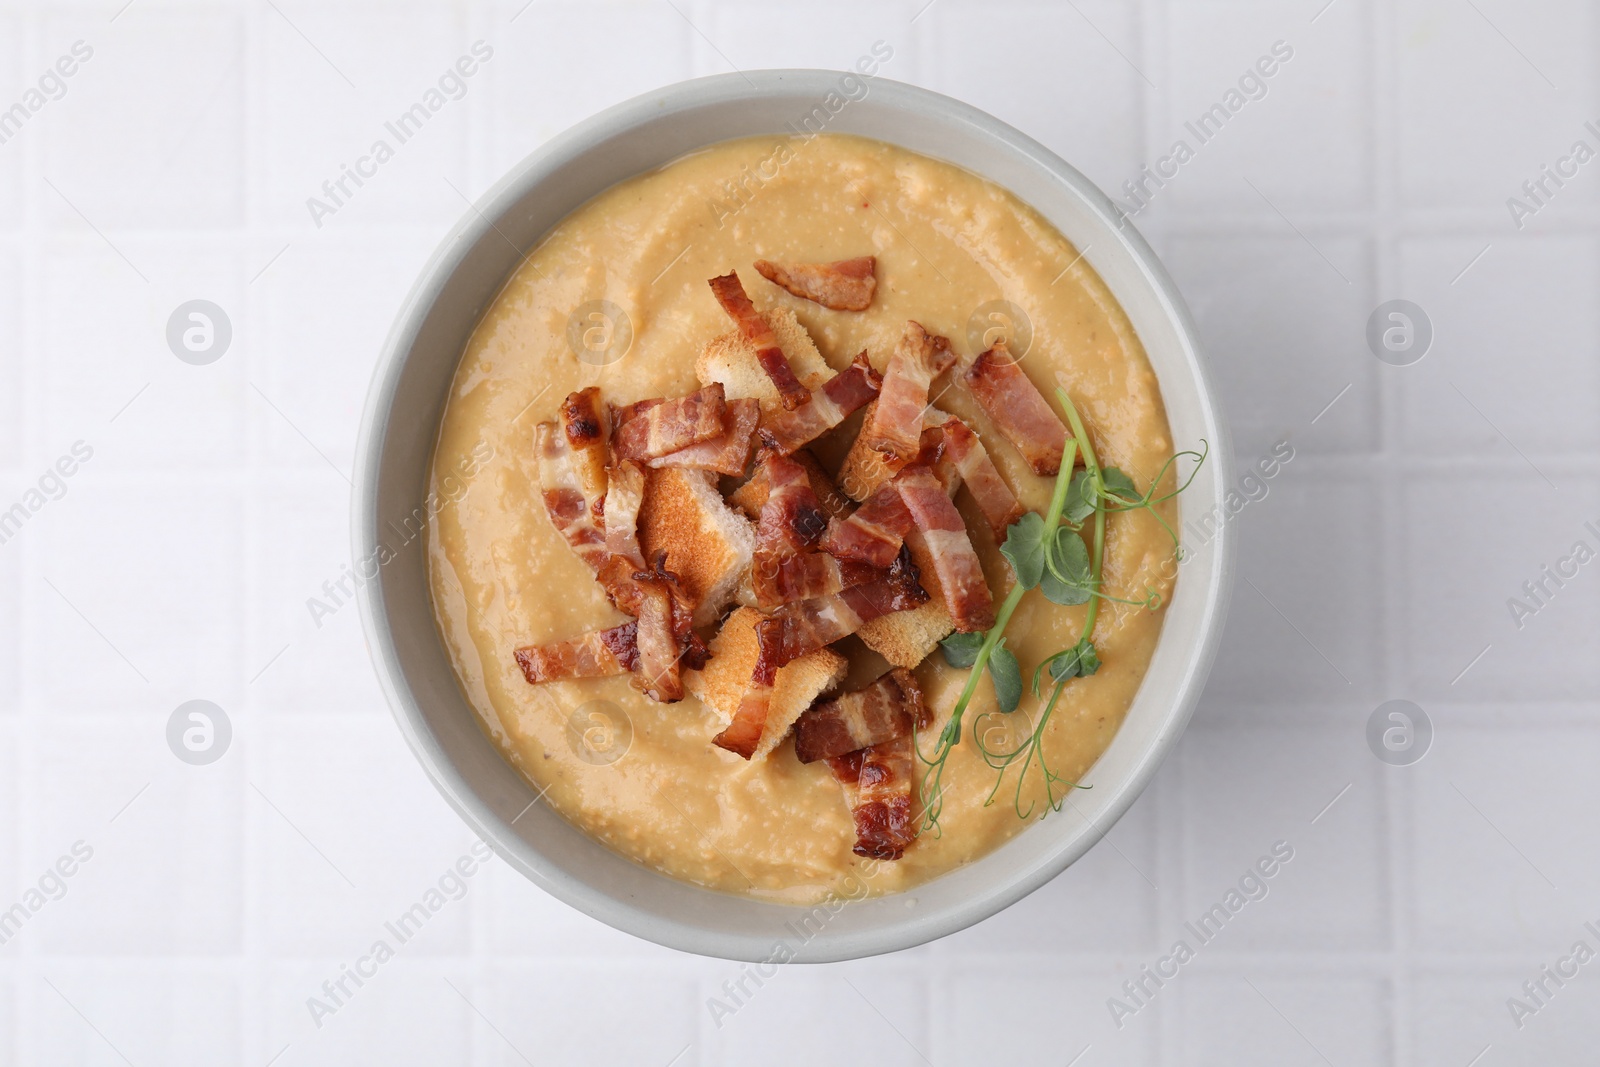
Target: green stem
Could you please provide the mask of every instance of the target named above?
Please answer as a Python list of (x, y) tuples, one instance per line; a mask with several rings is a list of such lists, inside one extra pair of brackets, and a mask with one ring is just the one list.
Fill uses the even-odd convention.
[(1071, 481), (1071, 475), (1076, 463), (1076, 451), (1079, 443), (1074, 440), (1067, 443), (1049, 507), (1045, 516), (1045, 529), (1052, 532), (1059, 524), (1061, 515), (1064, 510)]
[[(1084, 455), (1086, 471), (1095, 491), (1095, 503), (1093, 545), (1091, 563), (1091, 583), (1095, 592), (1099, 591), (1103, 559), (1105, 526), (1104, 488), (1101, 470), (1093, 447), (1077, 409), (1064, 389), (1057, 387), (1056, 393), (1066, 412), (1076, 440)], [(1082, 637), (1087, 638), (1092, 634), (1099, 606), (1099, 597), (1090, 597)]]
[(1046, 790), (1047, 804), (1050, 808), (1055, 809), (1052, 788), (1054, 777), (1049, 770), (1042, 748), (1042, 737), (1066, 684), (1063, 680), (1056, 684), (1029, 740), (1028, 753), (1017, 779), (1014, 796), (1014, 808), (1020, 819), (1030, 818), (1035, 805), (1031, 802), (1026, 812), (1021, 811), (1021, 801), (1027, 773), (1035, 755), (1037, 755)]
[(1087, 609), (1082, 637), (1086, 639), (1092, 636), (1099, 606), (1102, 597), (1098, 595), (1101, 585), (1106, 514), (1103, 508), (1097, 508), (1094, 519), (1093, 548), (1091, 562), (1091, 583), (1097, 595), (1091, 598)]

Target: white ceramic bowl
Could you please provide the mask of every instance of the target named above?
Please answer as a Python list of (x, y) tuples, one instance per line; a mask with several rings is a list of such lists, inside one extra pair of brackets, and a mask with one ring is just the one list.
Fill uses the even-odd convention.
[[(1180, 502), (1186, 516), (1218, 509), (1231, 478), (1229, 443), (1188, 310), (1164, 268), (1139, 234), (1116, 216), (1108, 198), (1074, 168), (1016, 129), (956, 100), (884, 79), (846, 81), (837, 71), (797, 70), (725, 75), (676, 84), (602, 112), (549, 142), (483, 196), (437, 249), (401, 309), (374, 374), (360, 431), (353, 502), (353, 548), (362, 576), (360, 607), (375, 666), (401, 730), (435, 785), (469, 825), (505, 860), (551, 894), (607, 924), (670, 947), (732, 959), (834, 961), (913, 947), (978, 922), (1043, 885), (1091, 848), (1134, 801), (1183, 731), (1213, 659), (1231, 583), (1232, 535), (1227, 526), (1183, 564), (1155, 657), (1121, 729), (1067, 809), (1031, 827), (985, 858), (905, 894), (802, 910), (706, 891), (643, 868), (601, 846), (544, 805), (484, 735), (457, 684), (434, 624), (420, 541), (400, 544), (405, 518), (422, 515), (427, 470), (448, 389), (467, 338), (523, 255), (562, 217), (603, 189), (709, 144), (736, 137), (792, 131), (806, 115), (828, 115), (826, 130), (871, 137), (962, 166), (1002, 185), (1036, 208), (1082, 251), (1128, 313), (1159, 379), (1176, 442), (1210, 442), (1211, 457)], [(825, 107), (830, 93), (849, 102), (833, 115)], [(397, 555), (378, 566), (382, 545)]]

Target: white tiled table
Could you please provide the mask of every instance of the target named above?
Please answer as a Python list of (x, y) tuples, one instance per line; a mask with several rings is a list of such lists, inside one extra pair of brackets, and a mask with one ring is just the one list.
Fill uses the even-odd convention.
[[(8, 107), (80, 39), (94, 54), (0, 151), (0, 510), (81, 440), (94, 455), (0, 550), (0, 910), (81, 840), (94, 853), (0, 950), (0, 1064), (782, 1064), (1402, 1064), (1418, 1067), (1592, 1062), (1600, 1019), (1600, 961), (1587, 966), (1518, 1029), (1506, 1003), (1598, 921), (1600, 563), (1586, 567), (1519, 629), (1505, 603), (1600, 520), (1600, 162), (1587, 165), (1519, 232), (1504, 202), (1599, 118), (1596, 7), (1576, 0), (1383, 0), (843, 3), (804, 6), (708, 0), (425, 4), (0, 2), (0, 108)], [(346, 563), (347, 480), (359, 407), (378, 343), (423, 258), (470, 198), (547, 137), (609, 103), (683, 77), (761, 66), (846, 66), (880, 38), (895, 50), (883, 73), (966, 98), (1040, 138), (1111, 191), (1156, 159), (1278, 39), (1295, 54), (1137, 219), (1176, 273), (1201, 323), (1247, 465), (1286, 438), (1296, 456), (1238, 518), (1244, 551), (1225, 648), (1195, 724), (1154, 785), (1104, 843), (1043, 891), (974, 930), (896, 957), (784, 972), (720, 1027), (705, 1004), (739, 967), (655, 948), (580, 917), (495, 861), (320, 1028), (305, 1004), (472, 844), (403, 747), (373, 682), (354, 610), (314, 624), (304, 605)], [(494, 58), (348, 205), (315, 227), (304, 203), (478, 39)], [(1120, 1031), (1106, 1004), (1280, 839), (1295, 859)], [(1379, 363), (1363, 340), (1368, 313), (1394, 296), (1422, 304), (1437, 334), (1427, 359), (1403, 369)], [(1386, 767), (1366, 748), (1365, 722), (1378, 703), (1403, 696), (1427, 709), (1437, 736), (1420, 764)], [(172, 757), (163, 734), (173, 708), (198, 696), (227, 709), (235, 738), (221, 762), (193, 768)], [(166, 349), (167, 316), (196, 296), (226, 308), (235, 339), (220, 362), (189, 367)]]

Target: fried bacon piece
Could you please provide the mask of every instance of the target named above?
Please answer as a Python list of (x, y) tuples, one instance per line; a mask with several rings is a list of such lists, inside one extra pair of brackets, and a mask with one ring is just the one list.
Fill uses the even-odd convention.
[(692, 612), (681, 596), (677, 575), (665, 569), (666, 552), (657, 552), (650, 569), (631, 574), (627, 598), (617, 597), (618, 608), (637, 617), (636, 638), (638, 657), (634, 670), (633, 685), (655, 700), (666, 704), (683, 698), (682, 669), (702, 669), (709, 658), (709, 651), (702, 639), (692, 630)]
[(638, 661), (633, 680), (634, 686), (656, 701), (667, 703), (680, 700), (683, 695), (678, 643), (673, 626), (672, 588), (666, 582), (641, 573), (635, 577), (639, 594), (636, 638), (638, 651)]
[(830, 769), (840, 783), (855, 824), (857, 839), (852, 851), (861, 856), (884, 860), (898, 860), (915, 839), (917, 830), (912, 801), (914, 765), (912, 736), (907, 734), (898, 738), (868, 747), (847, 755), (828, 759)]
[(743, 474), (748, 464), (755, 431), (760, 417), (759, 401), (753, 399), (737, 399), (726, 402), (725, 422), (726, 428), (721, 435), (646, 461), (651, 468), (679, 467), (709, 470), (721, 474), (735, 476)]
[(784, 455), (767, 452), (762, 461), (768, 491), (756, 532), (756, 553), (795, 552), (814, 548), (826, 527), (828, 521), (814, 490), (808, 472), (800, 463)]
[(938, 480), (928, 468), (918, 465), (904, 469), (895, 481), (915, 525), (927, 544), (948, 611), (960, 632), (973, 632), (990, 629), (995, 620), (993, 601), (963, 520)]
[(610, 469), (603, 510), (606, 549), (613, 557), (622, 559), (637, 570), (646, 567), (638, 540), (637, 525), (638, 514), (643, 502), (645, 474), (642, 468), (632, 461), (622, 460)]
[(617, 410), (618, 422), (612, 434), (612, 448), (618, 458), (642, 461), (657, 458), (721, 436), (725, 432), (726, 410), (723, 385), (716, 383), (685, 396), (659, 402), (637, 404)]
[[(822, 543), (823, 549), (843, 559), (851, 559), (882, 567), (890, 566), (914, 523), (901, 494), (897, 476), (881, 485), (847, 518), (831, 520)], [(948, 495), (953, 496), (960, 481), (959, 468), (945, 453), (946, 432), (942, 426), (923, 429), (914, 465), (931, 470)], [(901, 465), (901, 472), (909, 468)]]
[(640, 570), (640, 566), (624, 555), (610, 555), (596, 573), (596, 580), (616, 608), (624, 614), (637, 616), (641, 594), (635, 576)]
[(871, 366), (863, 349), (846, 369), (837, 373), (812, 394), (808, 401), (796, 408), (772, 413), (761, 430), (761, 436), (768, 447), (786, 454), (791, 453), (837, 426), (848, 416), (878, 395), (883, 380)]
[(559, 410), (561, 426), (574, 458), (574, 465), (584, 497), (596, 518), (600, 519), (607, 490), (607, 472), (606, 419), (600, 400), (600, 388), (592, 386), (567, 395)]
[[(827, 518), (812, 487), (809, 473), (799, 462), (778, 453), (767, 452), (761, 464), (769, 491), (758, 522), (750, 579), (759, 606), (767, 608), (798, 599), (840, 590), (837, 561), (812, 551), (826, 528)], [(834, 564), (830, 574), (828, 563)]]
[(899, 552), (906, 534), (913, 526), (912, 518), (904, 503), (897, 485), (892, 481), (882, 486), (845, 519), (831, 519), (821, 544), (822, 549), (841, 559), (854, 560), (880, 567), (888, 567)]
[(678, 634), (680, 649), (680, 660), (683, 670), (703, 671), (713, 655), (709, 647), (703, 638), (694, 630), (690, 629)]
[(619, 406), (609, 404), (613, 428), (618, 427), (638, 416), (666, 402), (666, 398), (650, 398)]
[(764, 608), (822, 597), (873, 581), (882, 576), (883, 568), (854, 561), (843, 561), (826, 552), (808, 550), (766, 560), (758, 554), (752, 568), (752, 584), (760, 607)]
[(1064, 453), (1067, 429), (1048, 402), (1011, 356), (1001, 341), (975, 358), (960, 374), (959, 379), (1006, 439), (1015, 446), (1035, 473), (1045, 477), (1058, 474)]
[(745, 339), (756, 351), (757, 360), (777, 390), (784, 408), (792, 411), (806, 402), (811, 393), (797, 378), (767, 319), (757, 311), (747, 295), (735, 271), (709, 280), (709, 284), (721, 307), (734, 321)]
[(543, 422), (537, 426), (536, 438), (542, 501), (553, 525), (575, 553), (597, 573), (609, 557), (603, 532), (596, 522), (595, 514), (584, 494), (582, 479), (566, 434), (554, 422)]
[(919, 583), (916, 568), (908, 553), (903, 550), (888, 572), (862, 567), (860, 571), (876, 575), (872, 580), (850, 585), (838, 592), (782, 605), (757, 625), (759, 653), (753, 677), (754, 683), (770, 685), (779, 668), (858, 630), (862, 624), (890, 613), (915, 608), (928, 601), (928, 594)]
[(636, 638), (637, 623), (630, 622), (563, 641), (515, 649), (514, 656), (530, 685), (561, 679), (602, 677), (626, 673), (637, 668), (639, 660)]
[(909, 734), (914, 724), (924, 717), (925, 709), (922, 692), (913, 675), (901, 668), (894, 668), (864, 688), (816, 703), (802, 714), (795, 723), (795, 751), (800, 763), (810, 763), (820, 759), (841, 756)]
[(787, 267), (765, 260), (755, 260), (754, 267), (763, 277), (794, 295), (834, 310), (864, 311), (870, 306), (876, 287), (874, 272), (876, 257), (867, 256), (821, 264), (796, 264)]
[(910, 320), (885, 371), (877, 403), (861, 432), (863, 442), (872, 449), (887, 453), (903, 462), (912, 460), (920, 449), (924, 413), (929, 405), (929, 388), (933, 379), (953, 365), (955, 357), (947, 339), (927, 333), (919, 323)]
[(944, 424), (926, 427), (922, 432), (919, 451), (911, 465), (928, 468), (948, 496), (953, 499), (961, 483), (960, 471), (947, 449), (948, 440)]
[[(847, 515), (854, 503), (840, 491), (832, 478), (808, 449), (800, 449), (787, 455), (806, 469), (813, 489), (824, 512), (830, 518)], [(727, 497), (728, 501), (754, 520), (758, 520), (769, 490), (765, 467), (758, 465), (750, 478)]]
[(665, 569), (665, 552), (658, 552), (649, 568), (640, 569), (623, 556), (612, 555), (596, 576), (618, 610), (635, 618), (634, 643), (637, 651), (629, 669), (634, 672), (634, 686), (660, 702), (672, 702), (682, 698), (681, 670), (702, 668), (709, 658), (709, 649), (693, 629), (692, 612), (681, 591), (677, 575)]
[(751, 759), (764, 731), (770, 711), (772, 692), (772, 684), (770, 680), (764, 683), (753, 678), (728, 726), (713, 738), (713, 744), (738, 755), (747, 760)]
[(1012, 491), (1002, 478), (978, 436), (960, 419), (952, 418), (943, 425), (943, 451), (953, 464), (961, 480), (965, 484), (990, 527), (997, 543), (1003, 543), (1010, 525), (1020, 519), (1025, 512)]

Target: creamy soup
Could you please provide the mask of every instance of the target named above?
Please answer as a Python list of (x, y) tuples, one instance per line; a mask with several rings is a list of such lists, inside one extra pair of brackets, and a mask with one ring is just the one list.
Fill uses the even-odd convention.
[[(572, 213), (534, 249), (491, 306), (464, 351), (439, 433), (430, 486), (443, 502), (428, 531), (429, 570), (437, 622), (465, 693), (497, 747), (554, 809), (594, 838), (640, 864), (718, 891), (803, 903), (867, 882), (877, 894), (904, 890), (979, 858), (1028, 826), (1013, 804), (1011, 776), (987, 806), (996, 775), (974, 745), (974, 729), (1002, 748), (1041, 710), (1030, 691), (1013, 717), (999, 716), (988, 679), (980, 682), (945, 772), (941, 834), (924, 833), (896, 862), (865, 860), (853, 853), (852, 817), (825, 762), (799, 764), (789, 741), (752, 763), (711, 744), (725, 722), (691, 696), (672, 704), (653, 703), (620, 677), (529, 685), (512, 656), (519, 646), (559, 640), (625, 621), (553, 527), (542, 505), (532, 434), (570, 392), (596, 384), (612, 404), (696, 390), (695, 356), (731, 326), (706, 281), (737, 268), (758, 307), (791, 306), (833, 368), (844, 368), (863, 347), (880, 371), (907, 319), (946, 336), (964, 359), (992, 341), (990, 325), (1008, 328), (1015, 349), (1025, 330), (989, 314), (1000, 300), (1022, 309), (1032, 336), (1020, 364), (1047, 397), (1061, 384), (1080, 410), (1102, 463), (1119, 467), (1143, 490), (1174, 451), (1160, 392), (1139, 340), (1105, 285), (1063, 236), (1015, 195), (966, 171), (886, 144), (836, 134), (809, 139), (768, 137), (722, 143), (611, 188)], [(1176, 572), (1172, 542), (1152, 513), (1142, 511), (1108, 518), (1104, 592), (1140, 604), (1103, 603), (1093, 636), (1103, 667), (1069, 684), (1042, 744), (1053, 771), (1076, 781), (1108, 746), (1136, 693), (1160, 634), (1163, 612), (1143, 606), (1152, 591), (1166, 601)], [(878, 292), (864, 313), (833, 311), (786, 294), (751, 271), (753, 260), (822, 262), (875, 254)], [(1027, 678), (1042, 659), (1077, 642), (1086, 608), (1056, 606), (1034, 591), (1025, 595), (1006, 632)], [(935, 384), (936, 402), (975, 428), (1024, 506), (1044, 511), (1052, 480), (1034, 475), (965, 393)], [(937, 719), (918, 739), (928, 754), (967, 677), (934, 653), (915, 670)], [(998, 604), (1011, 586), (1010, 572), (965, 491), (957, 497)], [(856, 642), (852, 676), (870, 679), (884, 664)], [(1043, 788), (1032, 771), (1022, 791), (1043, 812)], [(585, 311), (570, 331), (574, 310), (602, 300), (623, 313)], [(569, 332), (590, 355), (577, 359)], [(823, 446), (825, 464), (842, 454)]]

